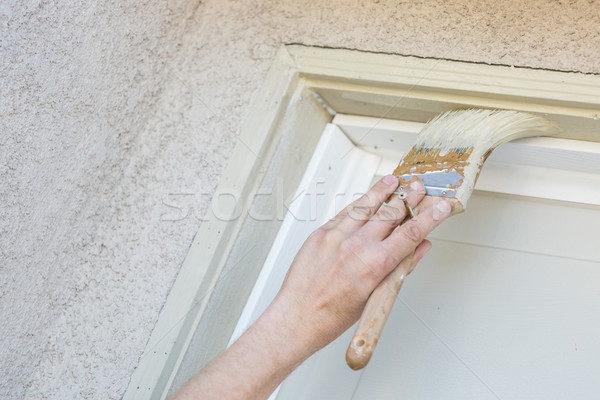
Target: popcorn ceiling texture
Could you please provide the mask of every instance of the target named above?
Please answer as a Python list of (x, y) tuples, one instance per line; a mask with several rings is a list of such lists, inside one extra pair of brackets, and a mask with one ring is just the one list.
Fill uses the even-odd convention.
[(432, 1), (345, 0), (315, 1), (185, 0), (145, 1), (70, 1), (10, 0), (0, 3), (0, 397), (4, 399), (71, 398), (120, 399), (146, 343), (232, 149), (251, 102), (280, 44), (294, 43), (600, 74), (600, 2), (593, 0), (552, 1), (460, 0)]

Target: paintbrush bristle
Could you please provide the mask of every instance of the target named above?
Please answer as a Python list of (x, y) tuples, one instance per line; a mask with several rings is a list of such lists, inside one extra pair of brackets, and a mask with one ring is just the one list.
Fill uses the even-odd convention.
[(522, 112), (499, 110), (471, 109), (472, 110), (454, 111), (446, 112), (436, 117), (426, 124), (420, 132), (414, 147), (422, 149), (427, 148), (438, 148), (442, 153), (456, 149), (467, 149), (475, 145), (486, 152), (494, 149), (504, 143), (519, 138), (557, 133), (558, 129), (555, 124), (544, 118)]
[(464, 207), (471, 194), (484, 161), (491, 152), (500, 145), (514, 139), (525, 137), (556, 134), (561, 130), (552, 122), (544, 118), (530, 114), (513, 111), (473, 109), (472, 110), (452, 111), (439, 115), (426, 124), (418, 135), (414, 146), (401, 162), (394, 173), (399, 176), (405, 174), (444, 170), (448, 171), (455, 170), (459, 172), (462, 178), (458, 184), (453, 187), (456, 198)]

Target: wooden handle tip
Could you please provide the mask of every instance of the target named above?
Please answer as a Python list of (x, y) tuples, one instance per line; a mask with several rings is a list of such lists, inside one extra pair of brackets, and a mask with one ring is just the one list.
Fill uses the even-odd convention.
[(347, 350), (346, 355), (346, 360), (347, 364), (351, 369), (355, 370), (359, 370), (365, 367), (369, 362), (371, 358), (375, 346), (368, 344), (365, 338), (359, 336), (353, 338)]

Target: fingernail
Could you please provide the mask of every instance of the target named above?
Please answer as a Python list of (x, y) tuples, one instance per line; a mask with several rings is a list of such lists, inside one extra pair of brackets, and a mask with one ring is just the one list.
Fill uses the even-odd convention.
[(397, 179), (396, 176), (392, 175), (388, 175), (383, 178), (383, 182), (389, 185), (395, 184), (397, 183)]
[(452, 207), (451, 206), (449, 202), (445, 200), (441, 200), (436, 204), (437, 210), (444, 214), (445, 214), (450, 212)]

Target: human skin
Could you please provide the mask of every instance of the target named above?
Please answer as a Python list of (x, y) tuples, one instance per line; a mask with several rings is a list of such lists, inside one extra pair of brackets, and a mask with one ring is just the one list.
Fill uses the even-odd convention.
[(398, 179), (390, 174), (377, 182), (370, 191), (344, 209), (334, 218), (311, 234), (296, 256), (277, 296), (255, 323), (228, 349), (221, 354), (193, 378), (174, 396), (173, 400), (210, 399), (266, 399), (279, 384), (298, 366), (312, 354), (334, 340), (357, 321), (371, 292), (403, 259), (415, 250), (415, 262), (419, 261), (430, 248), (432, 244), (424, 238), (450, 214), (451, 205), (443, 200), (421, 211), (417, 206), (426, 193), (424, 188), (418, 181), (406, 188), (408, 202), (416, 211), (416, 217), (405, 222), (406, 210), (402, 201), (395, 197), (382, 207), (386, 199), (397, 189)]

